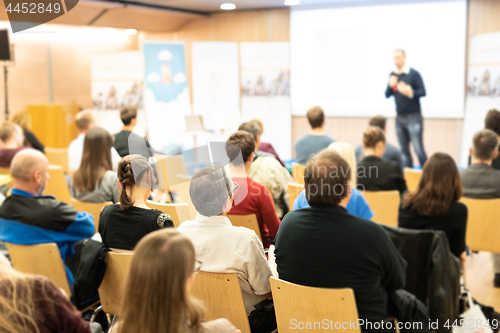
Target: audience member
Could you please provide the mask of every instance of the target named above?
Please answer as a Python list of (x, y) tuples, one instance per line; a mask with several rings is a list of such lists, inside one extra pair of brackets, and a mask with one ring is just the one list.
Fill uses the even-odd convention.
[(112, 170), (111, 149), (113, 145), (114, 138), (109, 132), (102, 128), (98, 127), (94, 127), (88, 130), (85, 136), (82, 160), (79, 168), (70, 179), (69, 184), (71, 195), (75, 199), (86, 202), (93, 202), (97, 203), (111, 201), (115, 203), (119, 201), (118, 180), (116, 172)]
[[(11, 172), (14, 186), (11, 190), (11, 195), (6, 198), (0, 209), (0, 240), (16, 244), (29, 245), (55, 242), (59, 248), (63, 260), (73, 254), (75, 242), (92, 237), (95, 231), (95, 227), (92, 216), (84, 212), (77, 212), (72, 206), (57, 200), (51, 196), (42, 196), (49, 176), (49, 164), (47, 158), (39, 151), (32, 149), (26, 149), (16, 154), (12, 161)], [(70, 271), (66, 269), (70, 286), (72, 285), (73, 277)]]
[[(96, 123), (93, 111), (88, 110), (79, 112), (74, 119), (79, 130), (79, 134), (76, 139), (71, 142), (68, 148), (68, 152), (69, 166), (71, 172), (74, 172), (79, 169), (81, 162), (83, 153), (84, 145), (84, 141), (85, 135), (89, 129), (96, 126)], [(111, 153), (112, 165), (114, 171), (117, 165), (121, 158), (120, 156), (114, 148), (111, 148)]]
[(8, 120), (20, 126), (23, 131), (24, 136), (24, 140), (23, 145), (27, 147), (31, 147), (40, 151), (44, 153), (44, 146), (31, 131), (32, 126), (32, 122), (30, 114), (24, 110), (16, 113)]
[(123, 124), (123, 130), (115, 134), (114, 148), (118, 151), (118, 154), (122, 157), (133, 154), (137, 154), (141, 155), (147, 159), (151, 156), (153, 152), (148, 140), (145, 139), (134, 133), (133, 130), (137, 122), (137, 114), (138, 110), (136, 106), (124, 106), (120, 112), (120, 117)]
[(379, 127), (369, 127), (363, 134), (363, 147), (365, 157), (359, 162), (357, 170), (357, 187), (367, 191), (386, 191), (397, 190), (401, 193), (407, 190), (407, 186), (400, 165), (395, 162), (389, 162), (385, 161), (381, 158), (384, 154), (386, 145), (386, 141), (384, 133)]
[(121, 192), (119, 198), (119, 203), (104, 207), (100, 214), (99, 227), (99, 232), (102, 238), (103, 243), (109, 247), (127, 250), (133, 250), (137, 243), (147, 234), (156, 230), (168, 227), (173, 227), (173, 222), (171, 217), (159, 210), (149, 208), (146, 203), (153, 187), (156, 182), (155, 175), (153, 169), (146, 159), (139, 155), (131, 155), (123, 158), (118, 165), (118, 178), (121, 188)]
[(255, 141), (253, 135), (245, 131), (238, 131), (230, 136), (226, 144), (226, 148), (227, 154), (231, 161), (230, 168), (232, 180), (239, 185), (239, 191), (235, 191), (233, 205), (229, 214), (244, 215), (251, 214), (255, 214), (258, 221), (264, 248), (268, 248), (275, 237), (281, 221), (276, 213), (272, 196), (266, 187), (254, 181), (247, 176), (254, 157)]
[(269, 278), (272, 274), (269, 264), (265, 256), (263, 247), (260, 240), (253, 230), (240, 227), (234, 227), (226, 216), (231, 209), (234, 196), (233, 192), (234, 184), (229, 177), (224, 168), (218, 165), (211, 165), (203, 168), (195, 174), (191, 181), (189, 190), (191, 199), (198, 213), (194, 221), (186, 221), (176, 229), (189, 238), (194, 244), (198, 259), (203, 262), (202, 270), (207, 272), (224, 273), (237, 273), (242, 291), (245, 306), (248, 314), (254, 309), (254, 305), (267, 298), (272, 298)]
[(280, 279), (301, 285), (324, 288), (352, 288), (355, 295), (359, 318), (371, 321), (378, 321), (386, 319), (395, 314), (388, 311), (388, 294), (404, 287), (406, 263), (385, 231), (378, 224), (350, 215), (345, 208), (350, 198), (350, 188), (351, 170), (349, 165), (336, 151), (325, 149), (309, 160), (305, 172), (305, 188), (310, 207), (289, 212), (284, 218), (277, 235), (275, 253), (277, 268)]
[(444, 153), (435, 153), (429, 158), (424, 166), (421, 178), (416, 190), (405, 195), (400, 207), (398, 223), (399, 227), (411, 229), (422, 229), (441, 230), (445, 232), (447, 236), (451, 252), (465, 263), (466, 257), (465, 248), (466, 246), (465, 241), (468, 212), (466, 206), (458, 201), (462, 194), (462, 186), (459, 173), (456, 165), (452, 157)]
[(48, 333), (63, 333), (72, 332), (79, 333), (102, 332), (100, 325), (96, 323), (90, 324), (82, 319), (81, 314), (75, 310), (72, 304), (59, 288), (46, 278), (41, 276), (23, 274), (14, 270), (4, 255), (0, 254), (0, 332), (19, 333), (31, 332)]
[[(402, 170), (404, 167), (401, 150), (395, 146), (388, 142), (386, 142), (386, 148), (384, 153), (381, 158), (385, 161), (390, 162), (397, 162), (401, 167)], [(383, 130), (384, 134), (387, 134), (386, 122), (386, 118), (382, 116), (376, 116), (371, 118), (369, 122), (369, 127), (378, 127)], [(363, 151), (363, 145), (358, 145), (355, 150), (356, 160), (359, 163), (364, 156)]]
[[(370, 221), (374, 214), (360, 191), (355, 188), (357, 179), (356, 178), (356, 161), (352, 147), (348, 143), (338, 142), (334, 142), (327, 148), (337, 152), (342, 158), (346, 160), (351, 171), (351, 177), (349, 180), (351, 187), (351, 196), (346, 207), (346, 210), (353, 215)], [(293, 207), (295, 209), (306, 208), (310, 206), (306, 196), (305, 188), (298, 196), (294, 202)]]
[(229, 333), (240, 333), (227, 319), (219, 319), (209, 322), (205, 322), (205, 310), (201, 302), (188, 294), (202, 263), (196, 260), (195, 249), (190, 241), (175, 230), (161, 230), (150, 234), (143, 238), (137, 245), (126, 282), (124, 298), (120, 317), (114, 333), (136, 332), (147, 333), (172, 332)]
[(275, 157), (271, 154), (259, 151), (260, 137), (260, 128), (256, 122), (248, 122), (240, 125), (239, 130), (247, 131), (253, 135), (255, 140), (256, 149), (253, 160), (250, 166), (248, 177), (257, 182), (266, 186), (273, 197), (275, 207), (277, 215), (281, 218), (289, 211), (288, 202), (288, 183), (294, 180), (293, 179), (287, 169), (281, 165)]
[(4, 145), (0, 150), (0, 167), (7, 167), (7, 168), (11, 166), (11, 162), (16, 153), (26, 148), (23, 146), (24, 138), (23, 132), (21, 128), (17, 125), (11, 122), (5, 122), (0, 128), (0, 139)]
[[(495, 109), (491, 109), (487, 114), (485, 121), (485, 128), (494, 131), (497, 135), (500, 142), (500, 111), (499, 111)], [(492, 160), (492, 164), (491, 165), (494, 169), (499, 170), (500, 170), (500, 154), (499, 155), (498, 153), (497, 157)], [(499, 148), (499, 153), (500, 153), (500, 146)]]
[[(471, 157), (471, 164), (468, 169), (460, 171), (460, 175), (462, 182), (464, 197), (483, 199), (493, 199), (500, 198), (500, 170), (497, 170), (492, 167), (492, 162), (498, 155), (498, 151), (499, 141), (496, 133), (489, 129), (485, 129), (478, 132), (474, 136), (472, 146), (469, 150)], [(495, 287), (500, 288), (500, 254), (492, 254), (493, 267), (495, 274), (494, 283)]]
[(257, 119), (254, 119), (249, 122), (253, 122), (257, 123), (260, 128), (260, 134), (256, 139), (256, 147), (258, 144), (258, 149), (259, 151), (269, 153), (275, 156), (275, 158), (283, 165), (281, 166), (285, 166), (285, 165), (278, 155), (271, 143), (267, 143), (263, 142), (260, 141), (261, 137), (261, 134), (262, 136), (264, 132), (264, 128), (263, 125), (261, 121)]
[(325, 118), (323, 110), (319, 106), (315, 106), (307, 111), (307, 117), (311, 128), (310, 132), (299, 138), (295, 143), (295, 151), (298, 163), (305, 165), (310, 157), (316, 154), (323, 149), (328, 147), (335, 140), (327, 135), (324, 128), (325, 124)]

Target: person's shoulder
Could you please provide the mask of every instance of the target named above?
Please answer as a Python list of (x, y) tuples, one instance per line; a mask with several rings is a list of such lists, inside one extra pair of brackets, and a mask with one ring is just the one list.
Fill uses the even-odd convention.
[(386, 151), (391, 154), (401, 154), (401, 150), (399, 148), (392, 144), (388, 142), (387, 141), (386, 147)]
[(410, 67), (410, 74), (419, 75), (420, 75), (420, 72), (412, 67)]
[(450, 213), (453, 212), (454, 212), (460, 215), (462, 214), (466, 214), (468, 211), (467, 207), (464, 203), (458, 202), (452, 202), (450, 206)]
[(303, 143), (305, 141), (307, 141), (310, 136), (307, 132), (306, 134), (305, 134), (301, 136), (295, 141), (295, 145), (299, 144), (299, 145)]
[(236, 331), (236, 327), (228, 320), (224, 318), (219, 318), (221, 319), (218, 319), (207, 322), (202, 323), (202, 333), (233, 333)]
[(117, 181), (118, 178), (117, 173), (116, 171), (111, 170), (107, 170), (104, 175), (104, 179), (107, 181)]

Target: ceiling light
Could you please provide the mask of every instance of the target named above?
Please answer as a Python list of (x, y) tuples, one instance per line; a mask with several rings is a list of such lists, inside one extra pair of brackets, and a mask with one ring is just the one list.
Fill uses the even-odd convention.
[(222, 3), (220, 6), (221, 9), (224, 10), (233, 10), (237, 7), (236, 6), (234, 3)]
[(137, 34), (137, 30), (135, 29), (125, 29), (125, 33), (129, 35), (133, 35)]
[(300, 0), (285, 0), (284, 3), (285, 5), (290, 6), (298, 5), (300, 4)]

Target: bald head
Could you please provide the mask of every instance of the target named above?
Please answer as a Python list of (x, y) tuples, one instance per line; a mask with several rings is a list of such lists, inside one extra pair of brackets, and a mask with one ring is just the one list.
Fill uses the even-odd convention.
[(75, 118), (75, 121), (78, 128), (81, 132), (85, 132), (86, 131), (92, 127), (95, 126), (95, 119), (93, 111), (89, 110), (85, 110), (78, 113)]
[(17, 153), (14, 157), (11, 163), (11, 172), (14, 182), (14, 187), (39, 195), (43, 192), (48, 178), (48, 174), (49, 164), (47, 159), (44, 154), (37, 150), (33, 149), (24, 149)]

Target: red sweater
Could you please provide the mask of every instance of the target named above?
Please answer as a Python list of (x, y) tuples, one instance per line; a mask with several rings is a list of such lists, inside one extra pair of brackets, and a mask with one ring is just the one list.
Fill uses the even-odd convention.
[(243, 215), (255, 214), (258, 220), (264, 248), (269, 248), (270, 244), (269, 238), (275, 239), (280, 224), (280, 220), (276, 213), (273, 199), (267, 188), (263, 185), (253, 181), (250, 178), (247, 177), (243, 178), (231, 178), (234, 182), (238, 183), (238, 187), (234, 194), (233, 207), (228, 214)]

